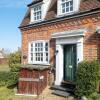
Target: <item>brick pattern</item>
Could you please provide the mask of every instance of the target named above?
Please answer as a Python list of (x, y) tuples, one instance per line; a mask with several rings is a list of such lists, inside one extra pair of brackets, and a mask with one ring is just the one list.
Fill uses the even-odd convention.
[[(32, 28), (26, 30), (22, 30), (22, 51), (23, 55), (27, 55), (27, 57), (28, 59), (28, 43), (32, 41), (41, 40), (49, 40), (50, 46), (49, 50), (50, 52), (50, 64), (54, 64), (55, 56), (54, 57), (55, 49), (55, 41), (56, 40), (52, 39), (51, 34), (55, 32), (59, 32), (72, 30), (83, 29), (87, 29), (87, 33), (85, 33), (84, 42), (84, 59), (89, 59), (87, 60), (95, 59), (99, 58), (100, 60), (100, 34), (97, 34), (96, 31), (96, 27), (99, 26), (100, 26), (100, 14), (95, 14), (93, 15), (87, 16), (79, 18), (67, 20), (55, 23), (45, 25)], [(27, 63), (27, 59), (26, 59), (21, 62), (28, 64)]]

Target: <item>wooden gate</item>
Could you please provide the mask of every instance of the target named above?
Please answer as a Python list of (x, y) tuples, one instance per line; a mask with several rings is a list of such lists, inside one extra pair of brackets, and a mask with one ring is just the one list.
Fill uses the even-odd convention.
[(38, 71), (39, 70), (34, 70), (22, 69), (19, 74), (18, 90), (18, 93), (21, 94), (26, 94), (37, 95), (41, 94), (43, 90), (44, 90), (47, 85), (47, 83), (48, 79), (47, 81), (48, 75), (48, 70)]

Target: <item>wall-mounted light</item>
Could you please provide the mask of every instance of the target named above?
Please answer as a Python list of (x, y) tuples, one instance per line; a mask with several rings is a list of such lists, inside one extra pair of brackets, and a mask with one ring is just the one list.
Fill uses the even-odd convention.
[(98, 26), (96, 30), (96, 33), (100, 34), (100, 26)]
[(59, 51), (57, 49), (55, 52), (55, 55), (57, 55)]
[(100, 34), (100, 28), (98, 31), (97, 29), (97, 33)]
[(23, 59), (27, 59), (27, 56), (25, 55), (24, 54)]

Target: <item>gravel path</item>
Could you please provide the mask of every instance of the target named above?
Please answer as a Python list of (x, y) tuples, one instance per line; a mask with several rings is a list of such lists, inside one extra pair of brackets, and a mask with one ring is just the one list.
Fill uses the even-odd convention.
[(14, 100), (76, 100), (72, 98), (74, 97), (63, 98), (65, 97), (57, 96), (52, 94), (52, 90), (49, 89), (49, 87), (47, 87), (42, 94), (38, 97), (34, 97), (20, 96), (16, 96), (15, 95)]

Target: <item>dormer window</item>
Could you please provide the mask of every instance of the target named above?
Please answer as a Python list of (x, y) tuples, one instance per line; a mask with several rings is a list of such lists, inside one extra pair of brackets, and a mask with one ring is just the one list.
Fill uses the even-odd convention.
[(31, 11), (31, 22), (37, 22), (42, 20), (43, 18), (42, 12), (43, 14), (43, 8), (42, 10), (43, 5), (41, 4), (37, 4), (39, 5), (32, 6)]
[(62, 14), (68, 13), (72, 11), (73, 11), (73, 0), (62, 0), (61, 3), (62, 1), (61, 6)]
[(30, 9), (30, 24), (33, 23), (37, 23), (42, 21), (45, 20), (46, 16), (50, 6), (51, 6), (51, 1), (53, 0), (32, 0), (32, 4), (31, 2), (28, 6)]
[(33, 9), (33, 11), (34, 21), (41, 20), (42, 18), (42, 11), (41, 7), (42, 9), (41, 5), (37, 5), (39, 6), (35, 6)]
[(60, 16), (72, 14), (72, 13), (77, 11), (78, 10), (79, 0), (58, 0), (57, 5), (57, 15)]

